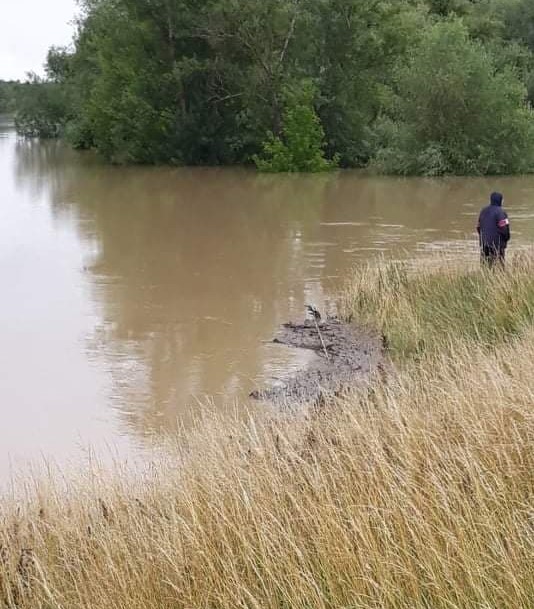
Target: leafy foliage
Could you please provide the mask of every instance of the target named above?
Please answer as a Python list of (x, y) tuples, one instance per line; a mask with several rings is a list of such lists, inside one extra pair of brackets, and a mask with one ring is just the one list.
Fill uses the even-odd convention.
[(465, 174), (498, 174), (532, 170), (534, 166), (534, 122), (532, 112), (526, 101), (526, 90), (511, 69), (496, 70), (494, 60), (481, 43), (470, 39), (468, 30), (459, 20), (440, 22), (428, 28), (410, 60), (398, 73), (396, 81), (397, 95), (383, 129), (384, 137), (375, 162), (385, 171), (404, 174), (443, 175), (448, 173)]
[[(239, 164), (259, 160), (263, 169), (313, 170), (339, 163), (344, 167), (372, 165), (382, 171), (433, 175), (449, 173), (495, 173), (528, 171), (534, 166), (534, 151), (531, 146), (533, 118), (526, 100), (534, 101), (534, 49), (531, 0), (253, 0), (82, 0), (74, 50), (52, 47), (47, 58), (47, 81), (24, 89), (20, 125), (25, 133), (64, 134), (76, 147), (94, 148), (112, 163)], [(288, 91), (301, 91), (305, 82), (314, 83), (306, 101), (288, 98)]]
[(12, 81), (0, 81), (0, 114), (10, 114), (14, 112), (16, 104), (16, 93), (17, 83)]
[(327, 160), (324, 155), (324, 131), (313, 106), (313, 88), (306, 84), (300, 92), (288, 94), (282, 122), (283, 126), (281, 136), (276, 136), (270, 132), (268, 140), (264, 143), (262, 155), (254, 157), (255, 163), (260, 170), (266, 172), (309, 172), (314, 173), (327, 171), (335, 167), (337, 163), (337, 158), (331, 161)]
[(68, 104), (64, 89), (57, 83), (44, 81), (34, 75), (30, 75), (30, 81), (19, 86), (16, 95), (16, 113), (15, 124), (18, 132), (27, 137), (55, 138), (61, 135), (66, 121)]

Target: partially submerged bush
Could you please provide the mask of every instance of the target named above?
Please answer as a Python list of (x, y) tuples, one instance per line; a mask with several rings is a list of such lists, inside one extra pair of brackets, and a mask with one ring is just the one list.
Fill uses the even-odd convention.
[(319, 118), (313, 106), (313, 87), (306, 85), (297, 92), (287, 92), (282, 122), (282, 133), (280, 137), (270, 133), (267, 140), (264, 144), (262, 154), (253, 158), (260, 172), (309, 172), (314, 173), (328, 171), (337, 166), (337, 157), (333, 160), (327, 160), (324, 153), (325, 143), (325, 134)]
[(15, 124), (18, 133), (26, 137), (55, 138), (62, 134), (66, 121), (67, 108), (66, 93), (59, 83), (44, 81), (34, 76), (29, 82), (19, 85), (16, 90), (16, 107)]

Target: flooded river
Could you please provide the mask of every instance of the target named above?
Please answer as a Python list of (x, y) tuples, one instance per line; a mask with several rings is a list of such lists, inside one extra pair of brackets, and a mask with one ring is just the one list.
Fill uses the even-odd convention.
[(383, 253), (399, 257), (440, 249), (474, 248), (473, 227), (479, 207), (492, 189), (504, 190), (512, 220), (515, 244), (534, 241), (534, 178), (425, 180), (366, 177), (356, 171), (324, 176), (262, 176), (244, 169), (125, 168), (105, 166), (92, 155), (73, 152), (59, 142), (42, 143), (19, 140), (6, 124), (0, 127), (0, 412), (0, 477), (27, 460), (44, 457), (62, 461), (84, 454), (88, 446), (109, 446), (121, 454), (131, 454), (156, 435), (190, 419), (210, 397), (220, 407), (229, 407), (255, 389), (302, 365), (302, 355), (267, 343), (279, 324), (291, 318), (302, 318), (306, 302), (326, 309), (351, 268)]

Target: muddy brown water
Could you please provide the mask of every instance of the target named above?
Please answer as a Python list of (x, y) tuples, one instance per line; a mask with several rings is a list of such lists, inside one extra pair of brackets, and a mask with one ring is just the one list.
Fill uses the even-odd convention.
[(262, 176), (245, 169), (126, 168), (105, 166), (91, 154), (73, 152), (61, 143), (18, 140), (10, 126), (0, 118), (0, 479), (25, 462), (45, 457), (61, 463), (87, 455), (89, 445), (131, 455), (165, 431), (187, 422), (204, 407), (208, 395), (218, 408), (231, 407), (255, 389), (268, 385), (304, 366), (310, 354), (267, 343), (285, 320), (302, 320), (306, 302), (331, 311), (335, 293), (352, 267), (382, 254), (403, 257), (432, 251), (474, 249), (473, 226), (478, 209), (496, 187), (505, 193), (512, 220), (515, 247), (534, 241), (534, 177), (436, 180), (367, 177), (356, 171), (323, 176)]

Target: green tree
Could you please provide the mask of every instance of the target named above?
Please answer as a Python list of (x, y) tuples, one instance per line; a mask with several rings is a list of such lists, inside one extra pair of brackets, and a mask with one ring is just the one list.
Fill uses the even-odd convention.
[(279, 131), (281, 119), (281, 93), (290, 76), (303, 10), (300, 0), (213, 0), (200, 4), (191, 0), (154, 0), (149, 3), (139, 0), (101, 0), (86, 4), (86, 13), (80, 25), (74, 69), (90, 76), (80, 83), (85, 94), (79, 103), (77, 124), (84, 125), (82, 141), (87, 141), (111, 160), (122, 162), (180, 162), (189, 164), (246, 162), (260, 147), (266, 130)]
[(442, 17), (450, 16), (451, 14), (460, 15), (466, 14), (469, 10), (472, 4), (471, 0), (426, 0), (430, 11)]
[(505, 7), (504, 22), (508, 36), (513, 39), (518, 40), (525, 44), (530, 50), (534, 52), (534, 3), (530, 0), (508, 0)]
[(325, 144), (324, 132), (319, 118), (313, 106), (314, 90), (311, 85), (306, 84), (296, 92), (287, 92), (286, 97), (286, 106), (283, 113), (281, 134), (278, 136), (271, 132), (263, 147), (263, 153), (254, 158), (256, 165), (260, 171), (269, 172), (321, 172), (333, 169), (337, 164), (337, 157), (332, 160), (326, 160), (324, 153)]
[[(282, 167), (317, 167), (335, 157), (343, 167), (365, 166), (370, 162), (385, 171), (432, 174), (525, 171), (531, 169), (531, 113), (525, 101), (525, 88), (534, 102), (534, 46), (532, 0), (226, 0), (80, 0), (82, 8), (73, 49), (52, 47), (47, 57), (47, 81), (30, 83), (21, 88), (19, 126), (25, 134), (65, 135), (75, 147), (93, 148), (113, 163), (238, 164), (260, 159)], [(299, 92), (304, 81), (314, 83), (312, 98), (288, 97), (287, 91)], [(289, 150), (306, 149), (306, 156)]]
[(16, 98), (16, 108), (15, 123), (18, 133), (26, 137), (56, 138), (63, 132), (67, 116), (68, 106), (64, 88), (60, 84), (46, 81), (31, 72), (28, 76), (28, 81), (17, 87)]
[(384, 88), (390, 80), (398, 57), (404, 55), (408, 47), (412, 45), (426, 19), (426, 13), (421, 10), (417, 11), (407, 2), (399, 0), (389, 2), (370, 0), (331, 0), (314, 3), (314, 26), (312, 41), (314, 62), (310, 71), (314, 76), (319, 90), (318, 110), (326, 135), (328, 155), (339, 154), (342, 166), (362, 166), (368, 162), (370, 153), (368, 133), (370, 126), (380, 111), (383, 102)]
[(13, 81), (0, 81), (0, 114), (10, 114), (14, 112), (16, 107), (16, 91), (18, 83)]
[(496, 70), (494, 59), (481, 43), (472, 40), (464, 24), (457, 20), (436, 23), (426, 31), (420, 44), (406, 65), (399, 69), (396, 85), (397, 95), (387, 116), (380, 121), (377, 128), (379, 144), (374, 164), (384, 171), (405, 174), (443, 175), (448, 173), (465, 174), (497, 174), (530, 171), (534, 168), (534, 121), (532, 111), (526, 102), (526, 91), (524, 86), (510, 69)]
[(48, 51), (45, 66), (48, 80), (55, 82), (66, 82), (71, 74), (72, 70), (72, 61), (73, 53), (65, 47), (58, 47), (52, 46)]

